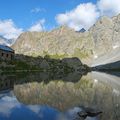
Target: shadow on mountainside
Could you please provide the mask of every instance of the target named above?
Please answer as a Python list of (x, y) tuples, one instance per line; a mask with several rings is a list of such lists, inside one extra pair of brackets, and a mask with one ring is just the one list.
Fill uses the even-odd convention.
[(106, 64), (93, 67), (92, 68), (93, 71), (96, 71), (105, 72), (109, 74), (116, 75), (114, 76), (119, 76), (120, 78), (120, 61), (116, 61), (116, 62)]

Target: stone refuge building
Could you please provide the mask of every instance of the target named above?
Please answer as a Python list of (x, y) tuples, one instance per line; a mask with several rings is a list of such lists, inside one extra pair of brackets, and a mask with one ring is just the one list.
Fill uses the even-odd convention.
[(4, 91), (5, 90), (12, 90), (14, 87), (14, 80), (10, 79), (3, 78), (2, 79), (0, 75), (0, 92)]
[(13, 49), (7, 46), (1, 45), (0, 46), (0, 59), (3, 60), (11, 60), (15, 57), (14, 56), (15, 53)]

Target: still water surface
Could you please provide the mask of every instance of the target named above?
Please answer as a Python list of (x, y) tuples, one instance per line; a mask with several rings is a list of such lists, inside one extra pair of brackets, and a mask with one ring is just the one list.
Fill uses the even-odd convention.
[(93, 109), (102, 111), (102, 114), (99, 115), (94, 117), (86, 117), (86, 119), (84, 120), (120, 120), (120, 73), (113, 73), (108, 74), (104, 73), (92, 72), (93, 73), (89, 73), (85, 76), (83, 76), (79, 73), (71, 73), (65, 76), (58, 75), (58, 76), (51, 75), (50, 73), (39, 73), (19, 74), (21, 73), (14, 75), (8, 74), (0, 75), (0, 120), (83, 120), (85, 119), (79, 117), (77, 113), (77, 112), (81, 111), (85, 108), (83, 107), (88, 107)]

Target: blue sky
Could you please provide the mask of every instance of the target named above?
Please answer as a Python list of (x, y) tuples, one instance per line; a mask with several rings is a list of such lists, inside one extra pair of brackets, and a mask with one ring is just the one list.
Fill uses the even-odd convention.
[[(25, 29), (29, 28), (29, 27), (37, 21), (44, 18), (45, 20), (46, 18), (46, 22), (48, 29), (56, 25), (56, 23), (55, 18), (56, 14), (63, 13), (66, 11), (68, 11), (74, 8), (81, 3), (91, 2), (95, 3), (97, 1), (95, 0), (0, 0), (0, 18), (1, 20), (8, 19), (12, 19), (18, 27), (21, 27)], [(31, 11), (36, 8), (42, 9), (41, 10), (41, 11), (37, 13)]]
[(87, 29), (89, 29), (90, 26), (95, 23), (98, 18), (102, 15), (106, 15), (110, 16), (110, 17), (119, 13), (120, 11), (120, 0), (0, 0), (0, 35), (2, 35), (7, 38), (16, 38), (20, 35), (19, 34), (25, 31), (37, 31), (48, 30), (52, 29), (57, 26), (62, 25), (66, 25), (76, 30), (78, 30), (82, 28), (83, 27)]

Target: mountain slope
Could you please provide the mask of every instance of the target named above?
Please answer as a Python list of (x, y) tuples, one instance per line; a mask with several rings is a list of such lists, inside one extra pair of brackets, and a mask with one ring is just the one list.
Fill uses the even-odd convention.
[(89, 33), (87, 32), (83, 34), (81, 33), (76, 32), (73, 30), (64, 26), (61, 27), (56, 29), (50, 32), (28, 32), (21, 34), (17, 41), (16, 42), (12, 47), (15, 49), (16, 53), (28, 55), (32, 55), (39, 56), (37, 55), (43, 56), (47, 54), (51, 56), (57, 56), (70, 57), (74, 56), (75, 57), (79, 57), (85, 58), (89, 57), (92, 53), (93, 45), (93, 40)]
[(14, 39), (7, 39), (2, 36), (0, 36), (0, 44), (4, 45), (8, 45), (8, 46), (12, 45), (15, 41)]
[(112, 18), (105, 17), (105, 16), (103, 17), (99, 20), (98, 20), (96, 24), (89, 29), (91, 30), (89, 30), (93, 37), (95, 45), (94, 48), (95, 46), (94, 50), (95, 48), (94, 52), (95, 50), (95, 55), (100, 56), (101, 56), (108, 53), (113, 50), (119, 47), (120, 43), (120, 15), (116, 16)]
[(5, 39), (1, 36), (0, 37), (0, 44), (5, 45), (7, 45), (7, 43)]
[[(90, 30), (90, 31), (92, 34), (94, 38), (95, 42), (95, 55), (99, 57), (95, 59), (92, 62), (92, 66), (104, 65), (106, 64), (115, 62), (120, 60), (120, 51), (119, 53), (120, 49), (120, 15), (119, 15), (117, 16), (116, 16), (111, 19), (107, 17), (104, 17), (97, 22), (96, 25), (93, 26)], [(103, 42), (104, 44), (101, 43)]]
[[(115, 50), (115, 49), (119, 48), (120, 44), (120, 15), (119, 15), (112, 18), (106, 17), (105, 16), (100, 19), (87, 31), (82, 33), (78, 32), (76, 32), (73, 30), (65, 26), (63, 26), (59, 28), (57, 28), (49, 32), (26, 32), (21, 34), (13, 46), (12, 46), (15, 50), (17, 54), (23, 54), (33, 56), (42, 56), (49, 55), (52, 57), (62, 58), (63, 57), (77, 57), (84, 61), (84, 62), (93, 61), (97, 58), (102, 58), (102, 56), (107, 55), (108, 57), (108, 53)], [(109, 59), (109, 57), (106, 58)]]

